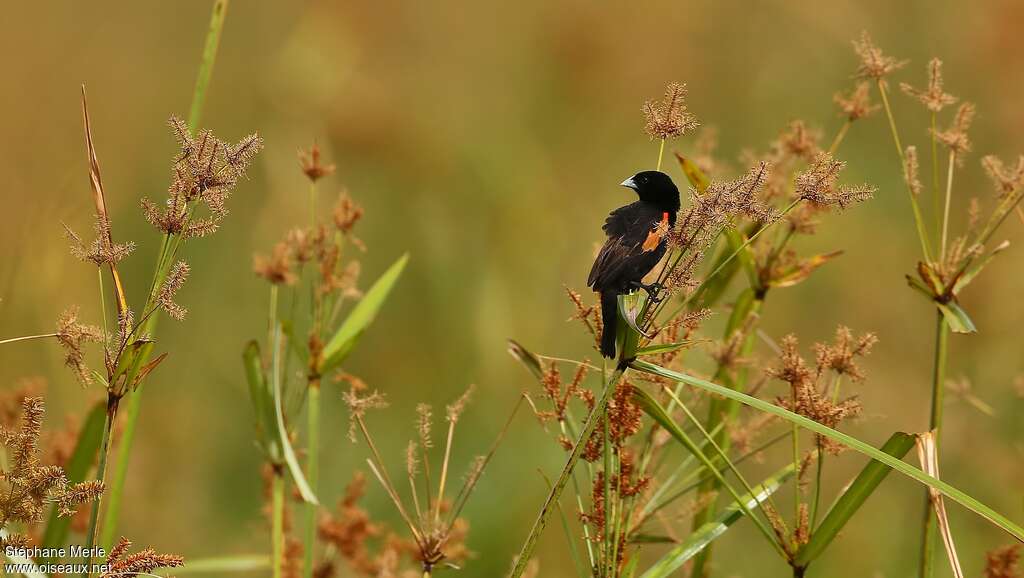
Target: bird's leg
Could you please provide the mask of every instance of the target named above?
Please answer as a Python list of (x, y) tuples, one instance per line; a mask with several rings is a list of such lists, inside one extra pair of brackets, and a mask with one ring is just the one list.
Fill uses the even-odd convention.
[(663, 300), (662, 291), (666, 288), (659, 282), (649, 284), (645, 284), (640, 281), (635, 281), (631, 285), (638, 289), (642, 289), (647, 292), (650, 301), (656, 304)]

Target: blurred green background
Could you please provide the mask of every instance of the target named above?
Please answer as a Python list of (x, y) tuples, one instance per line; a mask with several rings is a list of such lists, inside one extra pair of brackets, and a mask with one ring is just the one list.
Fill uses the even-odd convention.
[[(992, 194), (977, 162), (982, 152), (1009, 158), (1024, 149), (1024, 42), (1019, 33), (1024, 4), (1014, 1), (693, 2), (597, 3), (569, 2), (462, 3), (388, 2), (234, 2), (229, 14), (202, 124), (229, 141), (258, 130), (268, 145), (230, 201), (231, 214), (220, 233), (187, 246), (194, 273), (179, 298), (191, 311), (184, 323), (162, 323), (159, 348), (171, 352), (148, 386), (127, 490), (123, 532), (138, 543), (195, 557), (267, 550), (251, 415), (240, 366), (241, 346), (265, 328), (266, 286), (251, 273), (251, 258), (307, 216), (307, 191), (295, 154), (316, 139), (339, 171), (321, 187), (326, 197), (345, 186), (367, 211), (358, 233), (370, 248), (363, 258), (364, 286), (405, 250), (413, 258), (394, 295), (345, 368), (387, 394), (393, 407), (370, 418), (398, 469), (418, 400), (444, 405), (472, 382), (480, 388), (456, 438), (456, 465), (485, 450), (521, 389), (536, 387), (504, 350), (507, 336), (549, 355), (594, 357), (586, 336), (572, 322), (562, 285), (583, 289), (604, 214), (631, 196), (616, 183), (653, 163), (657, 148), (643, 133), (640, 105), (675, 79), (689, 84), (691, 109), (704, 124), (720, 128), (721, 156), (733, 163), (742, 149), (763, 150), (789, 120), (802, 117), (830, 137), (840, 124), (830, 98), (849, 87), (856, 62), (849, 43), (865, 28), (886, 51), (912, 61), (896, 78), (923, 85), (925, 63), (932, 54), (945, 59), (948, 90), (979, 105), (974, 152), (957, 178), (954, 212), (962, 223), (968, 196)], [(160, 242), (138, 211), (139, 197), (163, 198), (175, 147), (165, 122), (171, 114), (186, 115), (209, 13), (210, 2), (66, 2), (7, 4), (0, 32), (5, 88), (0, 94), (0, 198), (5, 214), (0, 232), (0, 337), (49, 331), (61, 309), (81, 303), (86, 320), (98, 320), (94, 272), (68, 255), (60, 223), (88, 232), (92, 214), (78, 99), (79, 83), (88, 85), (94, 132), (117, 239), (140, 245), (122, 269), (128, 291), (138, 300)], [(849, 430), (877, 444), (895, 429), (922, 431), (926, 426), (934, 312), (902, 280), (918, 259), (911, 217), (883, 116), (856, 124), (838, 154), (850, 163), (844, 180), (876, 184), (877, 199), (828, 220), (820, 235), (800, 242), (808, 253), (841, 248), (847, 252), (797, 288), (773, 293), (763, 313), (763, 329), (774, 338), (795, 331), (807, 345), (830, 337), (837, 323), (878, 333), (881, 343), (865, 364), (870, 379), (858, 389), (866, 416)], [(1023, 518), (1024, 401), (1014, 393), (1013, 379), (1023, 372), (1020, 248), (1014, 246), (963, 297), (981, 333), (952, 339), (951, 377), (965, 376), (997, 415), (989, 418), (954, 396), (949, 398), (943, 476), (1018, 521)], [(475, 558), (466, 576), (500, 576), (519, 549), (546, 491), (538, 469), (554, 476), (564, 455), (524, 412), (518, 419), (467, 509)], [(921, 494), (917, 485), (893, 475), (819, 564), (819, 576), (907, 576), (916, 563)], [(8, 388), (21, 376), (42, 375), (50, 381), (48, 424), (57, 425), (101, 394), (76, 385), (54, 343), (31, 342), (0, 348), (0, 380)], [(323, 499), (332, 505), (365, 453), (345, 439), (347, 420), (337, 386), (326, 389)], [(717, 562), (721, 576), (785, 576), (788, 570), (748, 527), (722, 538)], [(952, 519), (966, 569), (978, 575), (984, 551), (1008, 540), (982, 520), (953, 505)], [(544, 577), (571, 573), (564, 537), (554, 525), (538, 550)], [(925, 144), (924, 115), (917, 104), (898, 94), (893, 101), (906, 141)], [(864, 461), (851, 454), (827, 474), (834, 490)], [(374, 514), (395, 520), (382, 492), (373, 485), (367, 503)], [(1019, 243), (1022, 223), (1013, 218), (1001, 235)], [(675, 145), (690, 151), (688, 136)]]

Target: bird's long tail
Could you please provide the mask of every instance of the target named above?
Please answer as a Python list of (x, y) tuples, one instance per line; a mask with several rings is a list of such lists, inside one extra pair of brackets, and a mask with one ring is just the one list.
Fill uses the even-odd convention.
[(601, 344), (600, 350), (603, 356), (609, 358), (614, 358), (616, 354), (616, 345), (618, 310), (618, 298), (616, 292), (603, 292), (600, 294), (603, 325)]

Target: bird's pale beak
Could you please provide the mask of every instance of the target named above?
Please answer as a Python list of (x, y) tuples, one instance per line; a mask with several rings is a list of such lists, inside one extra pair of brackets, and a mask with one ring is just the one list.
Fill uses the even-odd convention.
[(632, 176), (623, 181), (620, 185), (621, 186), (635, 190), (638, 188)]

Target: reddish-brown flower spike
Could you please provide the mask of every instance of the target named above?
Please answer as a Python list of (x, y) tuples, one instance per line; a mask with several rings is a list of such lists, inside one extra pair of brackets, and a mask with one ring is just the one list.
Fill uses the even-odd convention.
[(292, 253), (288, 245), (282, 242), (275, 245), (272, 253), (269, 257), (261, 255), (254, 255), (253, 268), (256, 275), (275, 285), (293, 285), (299, 277), (292, 271)]
[(314, 143), (308, 151), (300, 150), (298, 154), (299, 158), (299, 162), (303, 172), (310, 181), (314, 183), (322, 178), (330, 175), (335, 172), (335, 164), (329, 164), (325, 165), (321, 163), (321, 151), (318, 144)]

